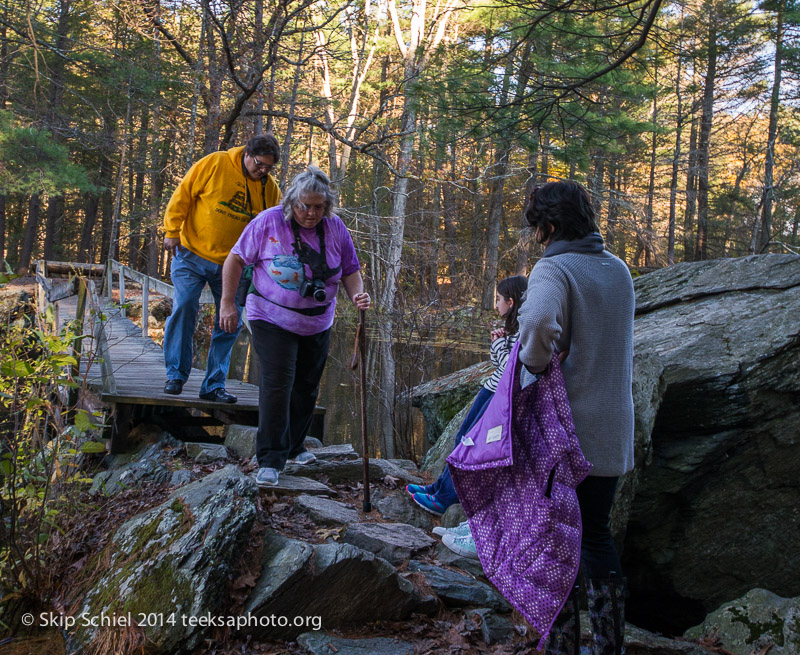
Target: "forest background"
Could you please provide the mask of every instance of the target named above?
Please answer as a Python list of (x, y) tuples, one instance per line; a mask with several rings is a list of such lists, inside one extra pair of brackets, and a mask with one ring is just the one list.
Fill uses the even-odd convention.
[(522, 208), (533, 187), (550, 179), (576, 178), (589, 189), (607, 247), (637, 271), (696, 260), (800, 249), (800, 120), (798, 94), (800, 14), (792, 0), (630, 0), (577, 0), (520, 2), (506, 0), (195, 0), (178, 1), (0, 0), (0, 251), (13, 269), (26, 273), (34, 259), (104, 262), (110, 256), (153, 276), (168, 278), (169, 260), (161, 246), (163, 209), (188, 166), (209, 152), (242, 144), (252, 135), (272, 129), (283, 146), (277, 175), (282, 186), (310, 161), (321, 165), (337, 184), (342, 216), (355, 238), (379, 312), (372, 369), (382, 455), (403, 455), (408, 445), (397, 438), (395, 405), (403, 376), (397, 367), (397, 344), (445, 312), (472, 306), (493, 308), (495, 280), (511, 274), (526, 274), (540, 252), (523, 225)]

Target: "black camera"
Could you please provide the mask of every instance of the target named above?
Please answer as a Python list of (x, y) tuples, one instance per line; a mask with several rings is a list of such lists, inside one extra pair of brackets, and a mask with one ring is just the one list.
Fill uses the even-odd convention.
[(325, 282), (320, 279), (304, 279), (301, 283), (299, 290), (299, 294), (303, 297), (312, 297), (318, 302), (324, 302), (326, 299)]

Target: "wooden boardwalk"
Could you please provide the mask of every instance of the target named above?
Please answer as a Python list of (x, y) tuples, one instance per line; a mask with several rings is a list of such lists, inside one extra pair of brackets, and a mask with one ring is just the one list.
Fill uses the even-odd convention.
[[(163, 392), (166, 376), (162, 348), (151, 339), (143, 337), (141, 328), (122, 315), (119, 308), (100, 298), (106, 348), (103, 356), (106, 366), (101, 366), (99, 361), (86, 362), (85, 357), (81, 359), (81, 373), (86, 375), (87, 384), (103, 403), (114, 409), (114, 424), (112, 430), (112, 452), (123, 452), (126, 447), (128, 427), (134, 405), (197, 409), (210, 416), (211, 420), (196, 420), (197, 423), (229, 424), (234, 423), (256, 425), (258, 418), (258, 387), (235, 379), (226, 380), (226, 388), (239, 398), (236, 404), (224, 404), (206, 401), (199, 398), (199, 389), (206, 372), (193, 368), (181, 395), (168, 395)], [(72, 296), (57, 302), (59, 322), (75, 319), (78, 298)], [(96, 320), (88, 311), (85, 320), (85, 332), (92, 333), (90, 323)]]

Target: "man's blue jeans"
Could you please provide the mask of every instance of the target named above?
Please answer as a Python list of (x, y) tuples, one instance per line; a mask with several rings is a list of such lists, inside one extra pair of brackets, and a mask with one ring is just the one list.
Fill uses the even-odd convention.
[(173, 306), (172, 313), (166, 322), (163, 345), (167, 379), (179, 379), (185, 382), (190, 375), (193, 353), (193, 338), (199, 307), (199, 298), (207, 282), (214, 297), (216, 308), (214, 326), (207, 361), (206, 374), (200, 390), (201, 394), (225, 387), (232, 349), (242, 327), (241, 308), (237, 306), (239, 321), (237, 329), (234, 333), (228, 333), (220, 328), (218, 320), (222, 287), (222, 266), (205, 259), (179, 245), (171, 264), (171, 277), (174, 288)]

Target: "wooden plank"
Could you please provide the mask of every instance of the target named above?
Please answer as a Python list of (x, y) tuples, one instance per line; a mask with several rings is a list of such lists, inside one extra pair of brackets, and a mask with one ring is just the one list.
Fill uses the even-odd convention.
[(142, 338), (147, 339), (149, 335), (148, 329), (149, 323), (149, 298), (150, 278), (146, 276), (142, 283)]

